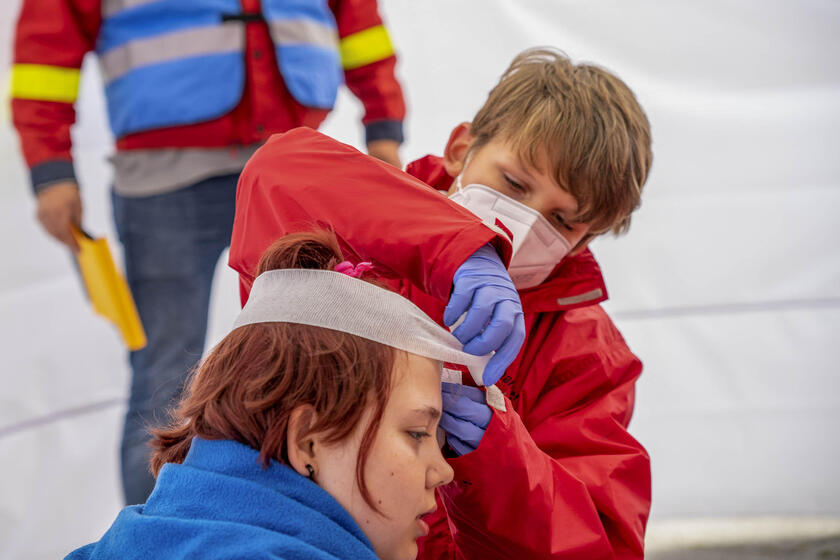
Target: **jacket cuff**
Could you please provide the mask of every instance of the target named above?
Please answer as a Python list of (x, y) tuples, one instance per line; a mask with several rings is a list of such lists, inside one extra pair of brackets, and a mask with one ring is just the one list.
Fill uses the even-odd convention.
[(51, 160), (33, 166), (30, 171), (32, 187), (35, 194), (58, 182), (69, 181), (77, 182), (72, 161), (64, 160)]
[[(429, 285), (422, 287), (427, 293), (445, 302), (450, 298), (454, 275), (457, 270), (469, 257), (486, 244), (494, 244), (496, 236), (494, 232), (479, 221), (468, 227), (452, 238), (428, 266), (429, 273), (428, 278)], [(504, 263), (505, 256), (499, 253)]]
[(404, 140), (403, 127), (402, 121), (396, 120), (383, 120), (370, 123), (365, 126), (365, 138), (366, 143), (378, 140), (394, 140), (401, 144)]

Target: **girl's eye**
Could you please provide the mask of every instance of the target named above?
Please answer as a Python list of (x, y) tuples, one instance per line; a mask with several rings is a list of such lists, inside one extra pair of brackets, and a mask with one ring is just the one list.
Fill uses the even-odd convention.
[(411, 431), (406, 432), (414, 439), (419, 442), (420, 441), (424, 438), (426, 437), (430, 437), (430, 433), (423, 431), (424, 432)]

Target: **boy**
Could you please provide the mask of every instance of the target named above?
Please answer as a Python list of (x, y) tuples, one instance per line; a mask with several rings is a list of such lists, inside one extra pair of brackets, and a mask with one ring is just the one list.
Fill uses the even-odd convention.
[[(477, 308), (477, 296), (460, 293), (466, 277), (483, 286), (494, 277), (488, 243), (507, 261), (513, 243), (510, 272), (521, 299), (527, 336), (524, 345), (497, 385), (506, 396), (504, 410), (489, 409), (477, 388), (444, 385), (444, 419), (455, 482), (439, 490), (440, 505), (428, 537), (421, 541), (420, 558), (642, 558), (645, 525), (650, 505), (650, 465), (645, 449), (626, 432), (634, 404), (634, 384), (642, 368), (599, 303), (607, 298), (603, 278), (587, 244), (600, 233), (626, 231), (651, 165), (649, 123), (631, 91), (615, 76), (597, 67), (572, 64), (563, 54), (548, 50), (529, 50), (517, 56), (472, 122), (455, 127), (441, 158), (427, 157), (407, 167), (424, 184), (319, 134), (301, 129), (274, 138), (251, 159), (240, 180), (229, 264), (239, 271), (245, 300), (259, 254), (275, 239), (292, 231), (327, 227), (335, 231), (347, 259), (373, 261), (376, 275), (398, 285), (398, 289), (437, 320), (451, 325), (466, 307)], [(485, 334), (465, 333), (461, 326), (453, 332), (462, 342)], [(449, 200), (427, 186), (450, 193)], [(478, 326), (492, 332), (494, 321)]]

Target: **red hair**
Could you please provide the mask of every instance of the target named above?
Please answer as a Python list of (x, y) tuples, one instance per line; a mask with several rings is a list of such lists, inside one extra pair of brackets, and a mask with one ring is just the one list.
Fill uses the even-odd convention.
[[(156, 476), (165, 462), (180, 463), (186, 458), (193, 436), (211, 440), (232, 439), (260, 451), (260, 460), (266, 468), (272, 459), (288, 465), (287, 432), (291, 412), (300, 405), (311, 405), (318, 414), (310, 433), (325, 433), (327, 443), (341, 441), (353, 432), (368, 407), (373, 406), (372, 420), (361, 442), (355, 476), (365, 501), (374, 509), (363, 475), (366, 459), (375, 438), (390, 389), (390, 382), (397, 351), (391, 347), (339, 331), (291, 323), (263, 323), (243, 326), (228, 334), (196, 368), (180, 403), (171, 413), (171, 424), (167, 427), (153, 430), (151, 469)], [(328, 232), (287, 234), (264, 252), (258, 267), (258, 274), (268, 270), (286, 268), (333, 269), (342, 259), (336, 237)]]

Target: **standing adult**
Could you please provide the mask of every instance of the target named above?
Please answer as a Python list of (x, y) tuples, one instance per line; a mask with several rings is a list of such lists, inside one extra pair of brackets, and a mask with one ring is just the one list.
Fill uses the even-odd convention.
[(179, 395), (186, 374), (203, 351), (212, 279), (218, 258), (228, 245), (232, 228), (237, 177), (248, 157), (272, 134), (300, 126), (317, 128), (333, 106), (342, 79), (363, 104), (368, 152), (396, 166), (405, 110), (401, 89), (394, 75), (395, 53), (373, 0), (24, 0), (17, 24), (12, 84), (12, 112), (37, 199), (37, 217), (47, 233), (76, 251), (70, 227), (82, 223), (82, 204), (72, 162), (70, 129), (73, 124), (82, 61), (86, 53), (96, 51), (102, 72), (109, 119), (116, 143), (113, 207), (116, 227), (125, 252), (126, 275), (147, 334), (148, 347), (130, 354), (132, 379), (121, 449), (122, 480), (126, 504), (143, 503), (155, 484), (148, 467), (147, 425), (163, 420), (163, 411)]

